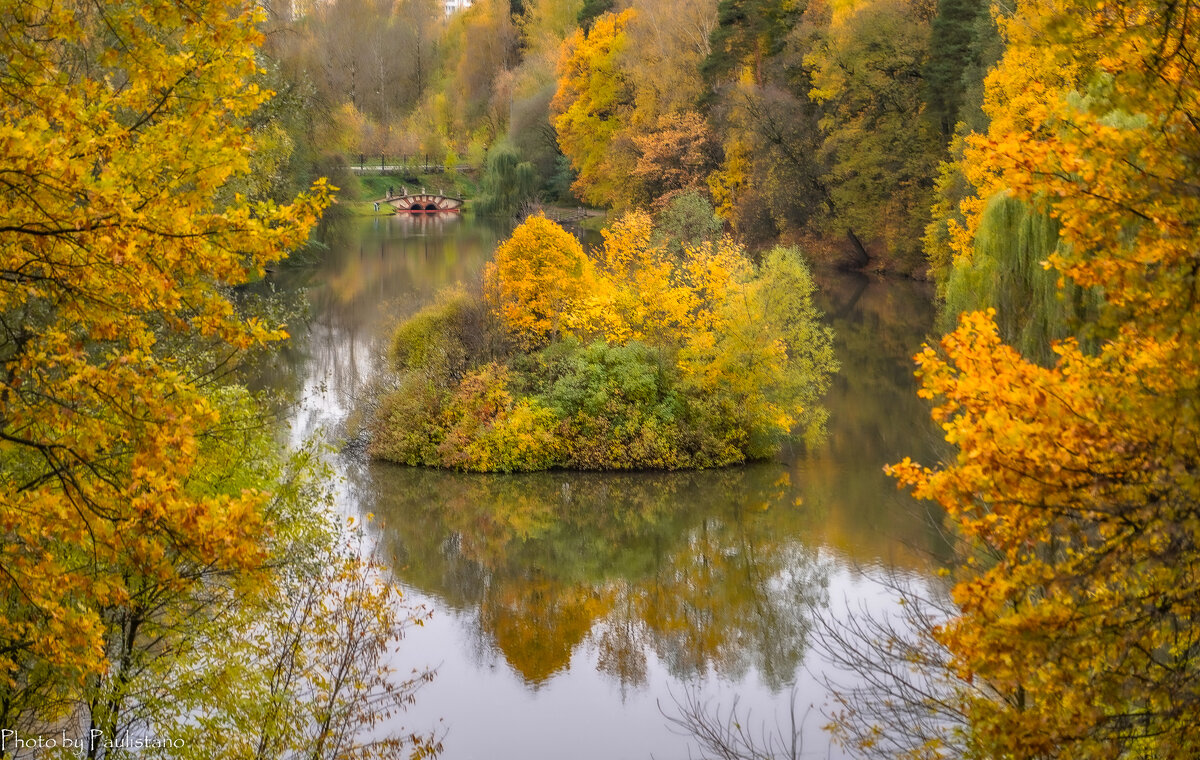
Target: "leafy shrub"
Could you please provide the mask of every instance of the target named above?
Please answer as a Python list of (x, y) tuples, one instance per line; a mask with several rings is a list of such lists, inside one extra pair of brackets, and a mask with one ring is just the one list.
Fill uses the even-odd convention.
[(502, 365), (491, 363), (468, 373), (450, 394), (442, 392), (430, 381), (412, 373), (408, 374), (397, 389), (382, 398), (369, 453), (373, 456), (409, 465), (439, 466), (463, 470), (511, 472), (544, 469), (561, 464), (562, 445), (555, 431), (559, 424), (556, 416), (535, 399), (515, 399), (508, 389), (509, 371)]
[(492, 422), (468, 447), (471, 466), (467, 469), (506, 472), (543, 470), (564, 464), (563, 455), (564, 445), (556, 433), (558, 418), (535, 399), (522, 398), (498, 415)]
[(438, 450), (445, 433), (436, 423), (441, 413), (444, 394), (430, 379), (413, 374), (403, 377), (399, 387), (382, 395), (372, 428), (372, 434), (368, 449), (368, 455), (412, 466), (437, 464)]
[(421, 310), (400, 325), (393, 334), (390, 349), (390, 357), (394, 369), (400, 372), (419, 373), (441, 385), (460, 379), (467, 368), (487, 352), (488, 344), (486, 314), (477, 301), (459, 287), (441, 292), (436, 303)]
[(684, 464), (678, 444), (678, 424), (683, 404), (674, 389), (674, 373), (659, 350), (640, 343), (613, 346), (597, 340), (582, 349), (573, 343), (565, 344), (568, 350), (544, 362), (548, 377), (554, 378), (541, 398), (558, 417), (568, 421), (564, 433), (570, 466), (586, 469), (674, 469)]

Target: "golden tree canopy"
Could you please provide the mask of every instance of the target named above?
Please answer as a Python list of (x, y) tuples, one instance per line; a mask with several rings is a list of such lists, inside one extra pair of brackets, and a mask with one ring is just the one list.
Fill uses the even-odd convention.
[(1055, 217), (1063, 241), (1046, 264), (1080, 286), (1101, 287), (1105, 302), (1092, 330), (1099, 340), (1095, 351), (1068, 340), (1056, 344), (1054, 366), (1040, 367), (1000, 341), (993, 313), (964, 314), (958, 330), (918, 356), (924, 391), (958, 454), (941, 468), (927, 469), (906, 461), (892, 471), (920, 495), (940, 502), (974, 551), (953, 590), (961, 612), (937, 633), (961, 678), (988, 686), (967, 704), (971, 752), (980, 757), (1191, 757), (1200, 752), (1196, 729), (1200, 711), (1200, 416), (1195, 408), (1200, 370), (1197, 252), (1200, 245), (1200, 144), (1194, 3), (1077, 0), (1051, 5), (1030, 0), (1003, 22), (1009, 43), (1005, 57), (988, 78), (989, 133), (972, 138), (963, 164), (981, 194), (966, 210), (974, 222), (985, 198), (1006, 192)]
[(280, 328), (238, 315), (227, 292), (303, 241), (329, 197), (323, 182), (288, 206), (248, 201), (221, 191), (231, 179), (246, 173), (256, 144), (245, 120), (271, 96), (256, 85), (257, 4), (235, 0), (54, 2), (50, 0), (0, 1), (0, 195), (0, 533), (0, 600), (0, 686), (11, 686), (20, 668), (39, 661), (83, 676), (105, 668), (97, 610), (123, 601), (130, 577), (151, 577), (174, 587), (188, 584), (179, 568), (189, 560), (241, 567), (257, 559), (264, 526), (257, 510), (265, 495), (257, 492), (212, 493), (189, 484), (203, 435), (218, 424), (218, 412), (200, 388), (206, 374), (247, 348), (283, 336)]

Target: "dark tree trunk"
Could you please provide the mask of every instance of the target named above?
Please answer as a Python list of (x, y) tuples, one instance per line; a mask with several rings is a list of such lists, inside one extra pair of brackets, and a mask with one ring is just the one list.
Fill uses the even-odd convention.
[(843, 266), (843, 268), (850, 269), (861, 269), (867, 266), (870, 261), (870, 256), (859, 238), (851, 228), (847, 228), (847, 235), (852, 247), (852, 254), (850, 258)]

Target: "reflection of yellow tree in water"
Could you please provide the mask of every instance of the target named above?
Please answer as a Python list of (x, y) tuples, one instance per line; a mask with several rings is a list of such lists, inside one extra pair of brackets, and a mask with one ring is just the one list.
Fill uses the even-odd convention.
[(790, 680), (806, 646), (808, 604), (824, 595), (824, 571), (813, 551), (797, 544), (805, 516), (778, 465), (729, 471), (656, 475), (591, 475), (469, 476), (389, 467), (376, 470), (388, 499), (375, 507), (394, 526), (387, 535), (403, 580), (444, 597), (449, 605), (477, 609), (480, 627), (518, 673), (537, 684), (566, 667), (578, 646), (588, 643), (598, 649), (599, 668), (627, 686), (645, 681), (647, 653), (654, 652), (678, 676), (714, 671), (735, 676), (755, 666), (770, 685), (781, 686)]
[(480, 624), (491, 635), (511, 666), (528, 682), (541, 683), (568, 665), (573, 651), (588, 636), (596, 619), (606, 614), (612, 597), (604, 591), (584, 584), (565, 585), (547, 578), (532, 578), (521, 584), (506, 584), (486, 594), (479, 608)]
[(637, 614), (633, 598), (627, 594), (610, 608), (610, 613), (598, 626), (592, 635), (598, 649), (597, 669), (616, 679), (622, 686), (643, 684), (646, 680), (647, 660), (644, 644), (648, 627)]

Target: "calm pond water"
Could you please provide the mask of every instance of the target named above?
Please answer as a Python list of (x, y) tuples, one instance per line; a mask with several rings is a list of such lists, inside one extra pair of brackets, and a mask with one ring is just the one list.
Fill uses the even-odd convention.
[[(829, 440), (818, 452), (787, 451), (779, 460), (740, 468), (691, 473), (468, 475), (367, 462), (351, 448), (335, 457), (340, 505), (349, 514), (375, 513), (379, 548), (411, 602), (433, 608), (433, 619), (406, 637), (396, 663), (401, 669), (436, 667), (439, 673), (401, 720), (408, 730), (446, 729), (445, 760), (687, 758), (693, 740), (666, 720), (688, 689), (715, 707), (751, 710), (750, 724), (784, 722), (793, 687), (804, 728), (804, 757), (841, 757), (821, 728), (829, 699), (818, 678), (828, 667), (811, 646), (818, 616), (840, 616), (848, 609), (888, 610), (895, 602), (878, 578), (888, 570), (924, 583), (933, 559), (946, 554), (934, 520), (881, 473), (882, 465), (906, 455), (933, 461), (937, 436), (916, 393), (910, 358), (934, 322), (928, 292), (918, 284), (844, 275), (822, 275), (821, 304), (835, 329), (841, 369), (829, 397)], [(350, 220), (319, 266), (280, 273), (275, 286), (307, 298), (311, 317), (267, 372), (301, 399), (292, 430), (297, 440), (317, 433), (341, 436), (376, 372), (391, 327), (453, 283), (476, 283), (503, 230), (464, 218), (398, 217)]]

